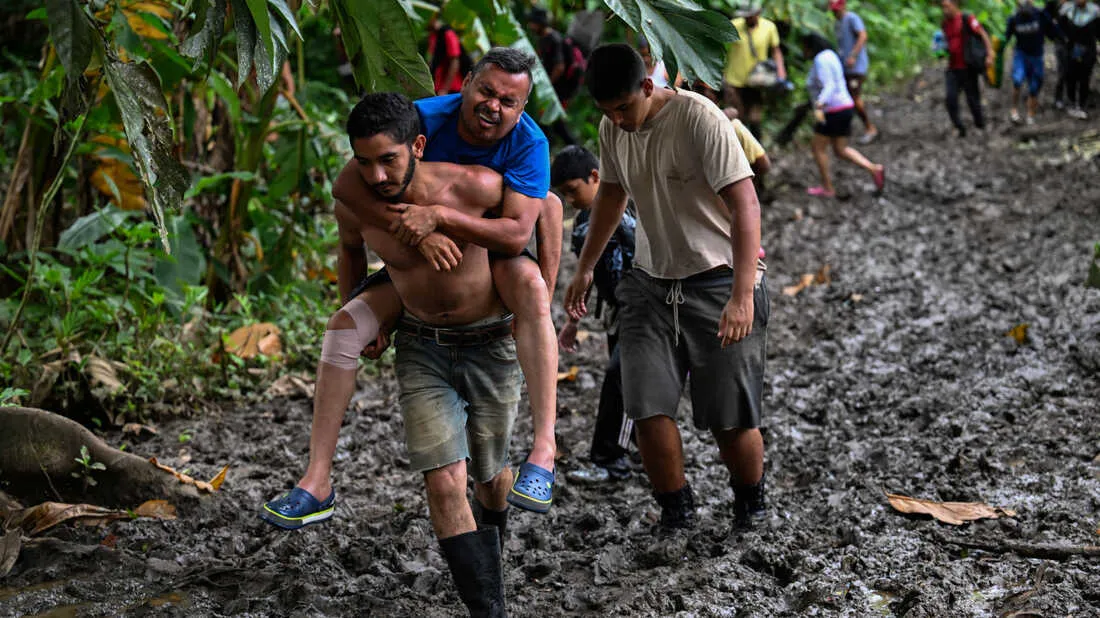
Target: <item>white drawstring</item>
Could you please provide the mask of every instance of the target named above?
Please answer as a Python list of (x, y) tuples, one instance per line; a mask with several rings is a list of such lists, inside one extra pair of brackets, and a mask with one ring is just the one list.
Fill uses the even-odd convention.
[(675, 280), (670, 287), (665, 300), (666, 304), (672, 305), (673, 310), (674, 328), (675, 337), (674, 344), (678, 346), (679, 335), (680, 331), (678, 315), (678, 307), (686, 301), (682, 291), (682, 280)]

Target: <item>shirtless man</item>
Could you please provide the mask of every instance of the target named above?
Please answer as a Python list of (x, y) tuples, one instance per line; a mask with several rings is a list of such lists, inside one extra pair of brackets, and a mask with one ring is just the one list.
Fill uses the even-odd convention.
[[(412, 248), (389, 233), (388, 206), (393, 203), (438, 204), (477, 218), (500, 205), (503, 193), (501, 176), (484, 167), (420, 161), (426, 143), (414, 105), (404, 96), (393, 93), (368, 94), (353, 110), (348, 122), (357, 172), (370, 191), (370, 197), (351, 203), (337, 201), (335, 210), (341, 241), (339, 278), (342, 291), (355, 282), (365, 260), (364, 243), (383, 259), (405, 312), (396, 325), (396, 366), (410, 467), (424, 475), (431, 521), (461, 597), (473, 616), (504, 616), (504, 607), (498, 531), (491, 526), (479, 531), (466, 496), (467, 475), (473, 476), (476, 500), (489, 509), (504, 509), (513, 474), (507, 465), (508, 446), (520, 396), (521, 375), (511, 334), (511, 318), (494, 288), (487, 249), (435, 233)], [(347, 303), (330, 321), (323, 362), (353, 372), (363, 346), (361, 316), (365, 308), (364, 292)], [(439, 271), (432, 261), (444, 255), (458, 260), (451, 270)]]
[[(505, 192), (498, 219), (486, 219), (433, 203), (411, 204), (399, 199), (382, 213), (397, 239), (420, 249), (440, 271), (457, 267), (462, 253), (450, 247), (435, 230), (499, 252), (491, 262), (494, 281), (507, 307), (515, 313), (515, 339), (528, 387), (535, 433), (533, 446), (509, 496), (509, 502), (526, 509), (545, 513), (552, 503), (557, 364), (556, 335), (550, 315), (549, 302), (560, 258), (561, 202), (549, 193), (549, 156), (546, 138), (523, 109), (531, 86), (530, 68), (538, 60), (516, 49), (494, 48), (473, 67), (460, 94), (423, 99), (415, 103), (427, 142), (423, 160), (483, 164), (503, 174)], [(264, 507), (297, 519), (283, 527), (296, 527), (331, 517), (327, 496), (333, 495), (331, 472), (340, 423), (355, 388), (355, 369), (333, 367), (324, 361), (324, 350), (318, 372), (309, 466), (297, 484), (311, 499), (291, 510), (277, 498)], [(365, 341), (376, 341), (375, 354), (387, 345), (385, 335), (401, 312), (401, 300), (384, 273), (357, 286), (366, 262), (352, 267), (341, 264), (341, 295), (345, 301), (362, 291), (367, 294), (355, 325)], [(351, 160), (334, 183), (334, 196), (346, 205), (372, 199), (373, 194)], [(536, 219), (539, 262), (518, 255), (530, 238)], [(507, 508), (495, 513), (482, 508), (486, 523), (504, 522)]]

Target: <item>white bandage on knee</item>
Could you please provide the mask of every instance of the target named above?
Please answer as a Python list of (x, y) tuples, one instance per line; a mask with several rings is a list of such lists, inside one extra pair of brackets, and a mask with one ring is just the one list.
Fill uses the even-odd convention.
[(376, 339), (379, 328), (379, 322), (369, 305), (360, 298), (354, 298), (340, 309), (350, 317), (354, 325), (354, 329), (326, 330), (323, 339), (320, 361), (341, 369), (355, 370), (358, 365), (358, 359), (364, 347)]

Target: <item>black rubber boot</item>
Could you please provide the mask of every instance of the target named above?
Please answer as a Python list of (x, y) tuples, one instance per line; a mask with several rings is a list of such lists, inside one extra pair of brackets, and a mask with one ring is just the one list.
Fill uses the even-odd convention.
[(691, 528), (695, 526), (696, 520), (694, 509), (694, 496), (690, 484), (685, 483), (683, 487), (676, 491), (664, 493), (654, 492), (654, 496), (662, 510), (659, 524), (660, 528), (667, 531)]
[(440, 546), (453, 577), (460, 597), (469, 610), (471, 618), (507, 618), (504, 601), (502, 564), (497, 530), (485, 529), (459, 535), (440, 540)]
[(472, 511), (479, 530), (481, 530), (493, 527), (497, 529), (501, 551), (503, 551), (507, 536), (507, 527), (509, 511), (508, 507), (501, 511), (492, 510), (484, 506), (474, 497), (472, 504)]
[(748, 485), (742, 485), (730, 480), (735, 495), (734, 509), (735, 525), (741, 528), (750, 528), (755, 523), (762, 521), (766, 516), (765, 483), (765, 477), (763, 476), (756, 484)]

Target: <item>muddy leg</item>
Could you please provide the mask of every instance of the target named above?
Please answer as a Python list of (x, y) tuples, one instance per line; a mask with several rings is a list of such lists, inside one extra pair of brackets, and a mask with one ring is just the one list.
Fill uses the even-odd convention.
[(832, 181), (830, 171), (830, 165), (827, 148), (830, 139), (826, 136), (814, 133), (811, 145), (814, 159), (818, 167), (822, 182), (822, 186), (826, 192), (831, 193), (835, 191)]
[(461, 460), (424, 473), (430, 517), (435, 534), (440, 540), (477, 530), (471, 509), (466, 497), (467, 478), (466, 461)]
[(553, 470), (556, 445), (554, 431), (556, 416), (556, 397), (558, 356), (556, 334), (550, 313), (549, 292), (535, 261), (522, 257), (492, 261), (494, 283), (503, 302), (515, 315), (515, 333), (517, 356), (527, 382), (534, 427), (534, 438), (528, 461), (547, 470)]
[(643, 465), (655, 492), (660, 493), (674, 492), (681, 489), (686, 483), (683, 465), (683, 451), (681, 435), (675, 420), (668, 416), (660, 415), (636, 421), (635, 428), (639, 451), (642, 457)]
[(764, 447), (761, 433), (759, 429), (733, 429), (713, 433), (718, 444), (722, 460), (736, 482), (743, 485), (749, 485), (757, 483), (763, 475), (764, 469), (763, 465)]

